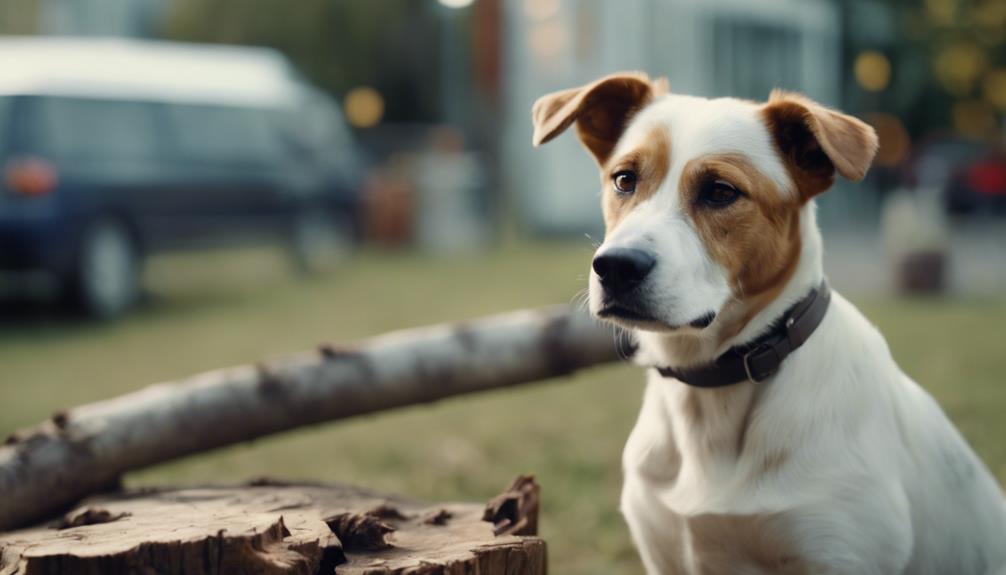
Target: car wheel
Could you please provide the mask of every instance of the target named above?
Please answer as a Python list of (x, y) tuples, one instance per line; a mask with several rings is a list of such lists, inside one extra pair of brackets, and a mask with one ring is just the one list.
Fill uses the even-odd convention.
[(350, 223), (336, 214), (320, 210), (302, 212), (295, 218), (291, 240), (294, 263), (299, 271), (312, 274), (320, 274), (330, 272), (346, 259), (353, 242)]
[(132, 235), (122, 222), (111, 218), (105, 218), (92, 223), (84, 232), (79, 249), (74, 284), (76, 299), (80, 309), (88, 315), (100, 319), (108, 319), (118, 316), (134, 304), (138, 296), (140, 264), (138, 251)]

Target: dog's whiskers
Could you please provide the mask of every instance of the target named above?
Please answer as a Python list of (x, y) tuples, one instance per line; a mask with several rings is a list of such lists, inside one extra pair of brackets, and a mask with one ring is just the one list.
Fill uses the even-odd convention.
[(616, 325), (612, 325), (615, 348), (617, 356), (624, 361), (630, 361), (636, 350), (636, 345), (630, 332)]
[(577, 310), (585, 311), (588, 309), (589, 299), (589, 288), (585, 287), (580, 290), (571, 298), (570, 303)]

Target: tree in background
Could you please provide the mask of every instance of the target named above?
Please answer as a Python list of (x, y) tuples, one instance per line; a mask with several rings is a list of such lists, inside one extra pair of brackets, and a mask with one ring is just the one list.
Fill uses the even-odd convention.
[(385, 0), (369, 2), (355, 2), (348, 0), (299, 0), (295, 3), (282, 0), (175, 0), (169, 4), (162, 33), (166, 38), (185, 41), (268, 46), (284, 52), (313, 83), (338, 96), (357, 86), (372, 86), (381, 93), (385, 101), (385, 120), (391, 122), (433, 122), (439, 118), (439, 41), (435, 3), (409, 0)]
[(20, 35), (37, 33), (39, 25), (39, 0), (0, 0), (0, 34), (15, 34)]
[(849, 80), (847, 96), (855, 110), (891, 112), (902, 120), (914, 139), (939, 131), (952, 131), (961, 136), (980, 139), (1002, 138), (1002, 118), (1006, 111), (1006, 3), (1001, 0), (886, 0), (882, 2), (851, 2), (844, 5)]

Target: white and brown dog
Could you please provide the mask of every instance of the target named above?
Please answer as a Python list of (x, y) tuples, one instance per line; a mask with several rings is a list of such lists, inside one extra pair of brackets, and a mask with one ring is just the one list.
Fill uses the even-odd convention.
[(814, 197), (831, 187), (835, 172), (853, 181), (864, 178), (878, 145), (874, 131), (864, 123), (795, 94), (775, 92), (766, 103), (668, 94), (665, 82), (626, 72), (540, 98), (533, 107), (534, 145), (547, 142), (575, 123), (579, 138), (600, 166), (606, 235), (592, 262), (590, 308), (595, 315), (632, 331), (638, 344), (637, 362), (652, 368), (640, 416), (625, 449), (622, 509), (649, 573), (701, 573), (984, 574), (1006, 570), (1006, 508), (1000, 488), (935, 402), (897, 367), (881, 334), (846, 300), (823, 284), (821, 237), (815, 219)]

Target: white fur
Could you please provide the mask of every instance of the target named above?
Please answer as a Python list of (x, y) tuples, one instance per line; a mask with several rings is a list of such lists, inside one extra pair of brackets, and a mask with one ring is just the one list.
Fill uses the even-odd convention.
[[(757, 168), (772, 179), (783, 193), (795, 193), (787, 171), (776, 153), (767, 130), (756, 114), (754, 103), (728, 98), (711, 100), (683, 95), (667, 95), (647, 107), (635, 117), (617, 145), (612, 157), (616, 158), (642, 145), (657, 126), (668, 130), (672, 147), (670, 168), (660, 190), (626, 217), (598, 249), (598, 255), (612, 247), (642, 248), (656, 253), (659, 263), (648, 282), (652, 285), (675, 287), (672, 291), (657, 292), (647, 288), (645, 296), (661, 315), (655, 319), (672, 326), (683, 326), (708, 312), (719, 310), (732, 295), (725, 270), (710, 258), (681, 205), (678, 183), (686, 165), (692, 159), (711, 154), (731, 153), (744, 155)], [(591, 273), (590, 308), (596, 313), (602, 307), (597, 275)]]
[[(649, 573), (771, 573), (754, 558), (711, 570), (708, 555), (701, 555), (689, 520), (709, 516), (774, 518), (769, 529), (795, 559), (811, 565), (810, 572), (844, 574), (973, 574), (1006, 572), (1006, 508), (1000, 488), (933, 399), (897, 367), (882, 336), (847, 300), (835, 293), (826, 317), (811, 338), (784, 362), (780, 372), (762, 384), (739, 383), (728, 391), (695, 389), (651, 371), (639, 419), (625, 447), (622, 509)], [(796, 193), (752, 104), (735, 100), (706, 100), (669, 95), (639, 113), (617, 147), (616, 155), (636, 147), (657, 122), (670, 128), (673, 161), (663, 189), (628, 215), (597, 251), (618, 247), (645, 247), (657, 255), (656, 277), (647, 280), (649, 300), (659, 303), (661, 322), (679, 326), (710, 310), (720, 310), (731, 296), (725, 272), (710, 258), (679, 203), (676, 185), (685, 161), (707, 153), (742, 152), (786, 193)], [(711, 359), (735, 343), (752, 339), (823, 278), (821, 242), (812, 201), (801, 212), (802, 249), (796, 271), (779, 296), (735, 337), (717, 344), (717, 321), (705, 329), (637, 329), (638, 361), (645, 365), (684, 365)], [(686, 401), (698, 401), (705, 416), (694, 422), (687, 417)], [(763, 462), (784, 453), (779, 466), (766, 473)], [(599, 287), (592, 273), (591, 306), (596, 312)], [(727, 538), (723, 550), (741, 544)]]

